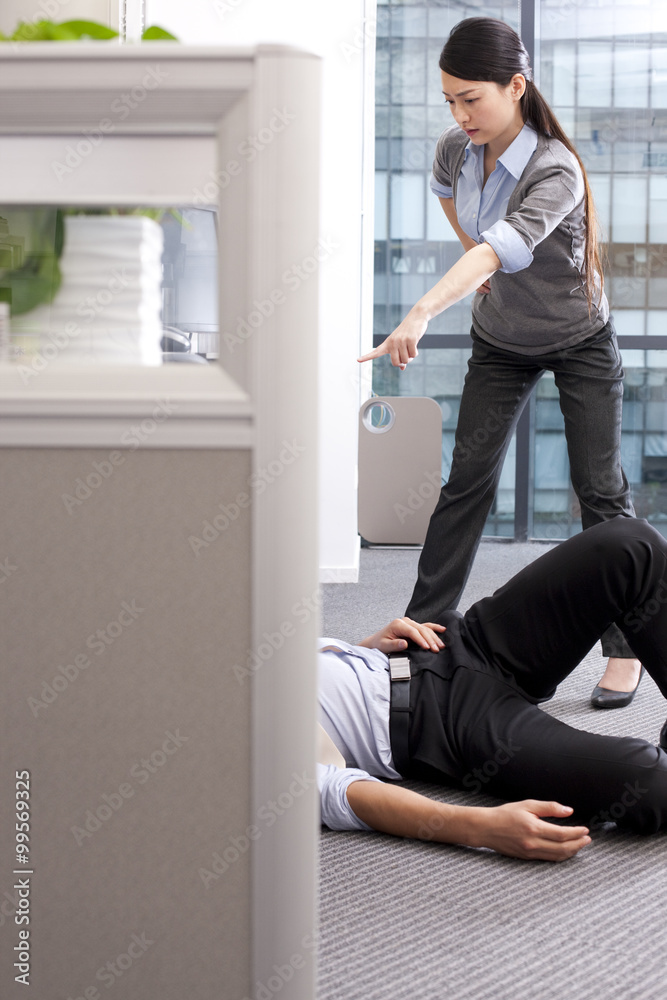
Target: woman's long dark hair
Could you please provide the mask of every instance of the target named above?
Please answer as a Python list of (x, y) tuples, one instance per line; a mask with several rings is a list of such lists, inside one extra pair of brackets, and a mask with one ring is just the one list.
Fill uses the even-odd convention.
[(579, 155), (560, 125), (548, 104), (532, 81), (532, 70), (527, 52), (521, 40), (514, 30), (504, 22), (493, 18), (473, 17), (459, 22), (452, 30), (442, 50), (439, 62), (440, 70), (460, 79), (493, 82), (503, 87), (507, 86), (515, 74), (522, 74), (526, 80), (526, 88), (520, 102), (523, 117), (540, 135), (556, 138), (575, 156), (581, 168), (585, 191), (585, 226), (584, 277), (589, 310), (597, 291), (596, 272), (599, 276), (601, 297), (603, 282), (603, 272), (598, 244), (598, 228), (593, 198), (584, 166)]

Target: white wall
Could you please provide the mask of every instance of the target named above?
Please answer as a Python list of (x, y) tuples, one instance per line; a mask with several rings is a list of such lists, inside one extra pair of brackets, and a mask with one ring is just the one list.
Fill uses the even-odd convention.
[[(230, 44), (289, 43), (323, 56), (322, 172), (321, 177), (322, 202), (320, 231), (331, 251), (310, 280), (320, 280), (320, 408), (320, 561), (322, 581), (357, 581), (359, 544), (357, 529), (357, 416), (360, 403), (369, 393), (360, 388), (359, 353), (370, 346), (372, 315), (372, 228), (362, 234), (362, 201), (372, 193), (374, 127), (371, 104), (364, 115), (364, 77), (371, 84), (365, 95), (373, 97), (375, 0), (337, 0), (327, 3), (304, 0), (203, 0), (146, 0), (146, 24), (158, 23), (186, 43)], [(370, 279), (363, 285), (368, 294), (362, 302), (362, 267)], [(370, 365), (363, 375), (365, 382), (370, 380)], [(361, 143), (364, 127), (369, 141)], [(364, 29), (364, 10), (370, 17)]]

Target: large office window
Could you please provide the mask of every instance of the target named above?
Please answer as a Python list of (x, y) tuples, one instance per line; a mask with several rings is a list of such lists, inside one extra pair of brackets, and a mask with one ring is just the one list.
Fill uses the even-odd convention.
[[(378, 6), (376, 101), (376, 236), (374, 338), (378, 344), (396, 325), (414, 303), (463, 252), (428, 185), (435, 141), (452, 119), (441, 93), (438, 56), (451, 27), (462, 18), (481, 14), (498, 17), (522, 31), (529, 50), (537, 52), (536, 81), (579, 150), (590, 176), (606, 252), (605, 278), (626, 369), (622, 455), (637, 510), (667, 534), (667, 7), (662, 0), (583, 0), (564, 5), (561, 0), (531, 0), (529, 18), (518, 3), (380, 2)], [(512, 443), (485, 533), (497, 536), (563, 538), (581, 529), (577, 501), (571, 488), (562, 417), (552, 376), (543, 375), (517, 441)], [(418, 357), (402, 374), (384, 358), (374, 364), (374, 391), (384, 395), (428, 395), (437, 399), (443, 411), (443, 478), (448, 474), (462, 384), (469, 352), (470, 299), (456, 305), (431, 323)]]
[[(606, 255), (605, 284), (621, 346), (625, 370), (622, 456), (637, 511), (667, 534), (667, 153), (667, 10), (660, 0), (645, 0), (641, 3), (579, 2), (565, 17), (562, 5), (543, 0), (540, 20), (541, 34), (540, 87), (583, 158), (594, 194)], [(579, 529), (578, 505), (570, 485), (563, 427), (553, 380), (544, 377), (536, 394), (534, 434), (533, 534), (560, 538)]]

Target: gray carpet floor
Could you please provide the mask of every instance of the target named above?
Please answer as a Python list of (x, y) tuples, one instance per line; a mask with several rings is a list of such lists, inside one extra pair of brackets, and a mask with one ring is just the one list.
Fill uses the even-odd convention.
[[(378, 834), (322, 831), (320, 850), (320, 939), (318, 1000), (594, 1000), (657, 1000), (667, 994), (667, 835), (644, 838), (619, 832), (613, 823), (592, 830), (593, 842), (576, 857), (562, 864), (513, 860), (488, 851), (410, 841)], [(323, 629), (325, 635), (354, 642), (404, 612), (415, 580), (418, 550), (364, 549), (359, 584), (333, 584), (324, 586)], [(603, 712), (589, 707), (589, 695), (605, 666), (598, 644), (543, 709), (577, 727), (608, 734), (634, 735), (656, 743), (667, 707), (651, 678), (645, 676), (633, 704), (626, 709)], [(549, 547), (535, 543), (519, 544), (483, 541), (460, 610), (493, 590)], [(492, 797), (412, 782), (408, 786), (440, 800), (460, 804), (493, 805)]]

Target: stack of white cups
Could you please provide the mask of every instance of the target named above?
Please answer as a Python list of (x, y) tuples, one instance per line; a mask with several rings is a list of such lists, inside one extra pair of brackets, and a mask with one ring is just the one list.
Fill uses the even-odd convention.
[(61, 260), (62, 284), (52, 303), (38, 308), (12, 322), (12, 334), (38, 336), (39, 352), (46, 360), (70, 363), (129, 365), (160, 365), (162, 360), (161, 349), (162, 264), (163, 234), (158, 222), (144, 216), (79, 215), (65, 217), (65, 242)]

